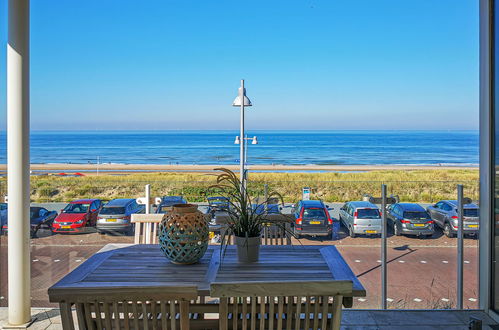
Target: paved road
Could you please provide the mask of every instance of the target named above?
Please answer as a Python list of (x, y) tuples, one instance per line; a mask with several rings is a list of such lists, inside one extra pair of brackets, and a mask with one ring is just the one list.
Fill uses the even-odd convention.
[[(388, 281), (389, 285), (388, 289), (389, 305), (398, 308), (444, 308), (455, 305), (456, 289), (456, 240), (447, 238), (440, 234), (430, 239), (423, 239), (389, 236), (388, 241)], [(32, 305), (42, 307), (48, 306), (47, 288), (83, 262), (108, 243), (133, 243), (133, 237), (100, 235), (96, 233), (77, 235), (51, 235), (43, 230), (37, 238), (31, 240), (32, 272)], [(357, 237), (353, 239), (347, 236), (343, 228), (339, 239), (331, 241), (314, 238), (294, 240), (293, 244), (336, 245), (352, 269), (367, 289), (368, 297), (355, 299), (355, 308), (380, 308), (380, 238)], [(478, 239), (465, 239), (465, 308), (477, 308), (477, 271)], [(7, 237), (0, 237), (0, 306), (7, 306)]]

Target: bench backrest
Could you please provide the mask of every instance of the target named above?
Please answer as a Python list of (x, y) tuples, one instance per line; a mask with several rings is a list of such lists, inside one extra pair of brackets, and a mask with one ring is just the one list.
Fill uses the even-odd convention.
[[(173, 287), (149, 288), (137, 290), (125, 290), (121, 292), (114, 290), (96, 290), (87, 294), (74, 296), (70, 302), (61, 303), (61, 316), (65, 308), (69, 308), (69, 315), (71, 315), (70, 305), (75, 305), (78, 325), (80, 329), (163, 329), (161, 330), (172, 329), (189, 330), (189, 302), (197, 297), (197, 287), (193, 286)], [(62, 322), (64, 329), (73, 329), (71, 316)]]
[(156, 244), (158, 235), (159, 225), (166, 214), (132, 214), (131, 221), (135, 226), (134, 244)]
[[(287, 215), (277, 214), (270, 214), (265, 216), (265, 219), (268, 221), (266, 226), (263, 226), (261, 236), (262, 237), (261, 244), (264, 245), (292, 245), (291, 236), (291, 223)], [(216, 224), (226, 224), (230, 220), (229, 216), (222, 215), (216, 217)], [(228, 244), (230, 245), (234, 244), (234, 238), (232, 237), (228, 240)], [(225, 231), (222, 226), (221, 235), (223, 236)]]
[(281, 282), (253, 282), (211, 283), (211, 297), (220, 297), (219, 314), (219, 329), (271, 329), (281, 330), (286, 329), (339, 329), (341, 324), (341, 312), (343, 296), (352, 294), (352, 281), (331, 281)]

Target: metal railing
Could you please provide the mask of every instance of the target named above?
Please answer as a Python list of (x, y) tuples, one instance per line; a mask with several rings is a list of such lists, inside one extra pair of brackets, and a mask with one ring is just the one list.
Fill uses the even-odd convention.
[[(404, 240), (391, 236), (386, 219), (386, 212), (382, 212), (383, 218), (383, 229), (381, 239), (369, 240), (365, 238), (349, 238), (345, 228), (341, 229), (342, 236), (331, 240), (306, 239), (296, 244), (334, 244), (338, 246), (348, 246), (349, 251), (355, 251), (357, 245), (367, 251), (380, 251), (378, 264), (367, 270), (361, 267), (357, 269), (356, 274), (361, 280), (368, 277), (370, 282), (375, 278), (377, 293), (375, 297), (369, 297), (371, 304), (358, 304), (356, 308), (417, 308), (409, 299), (390, 302), (389, 293), (394, 299), (395, 284), (388, 281), (394, 273), (399, 261), (409, 257), (406, 252), (395, 254), (393, 249), (401, 245), (407, 245), (409, 253), (416, 250), (432, 251), (431, 245), (437, 250), (445, 247), (449, 258), (456, 258), (456, 275), (449, 276), (449, 270), (434, 270), (436, 286), (450, 276), (449, 293), (444, 300), (432, 301), (429, 297), (426, 304), (418, 308), (463, 308), (466, 293), (463, 289), (464, 275), (469, 274), (469, 266), (464, 263), (464, 250), (473, 245), (473, 241), (464, 239), (462, 221), (458, 221), (458, 239), (449, 239), (439, 236), (423, 241), (410, 238)], [(323, 181), (315, 182), (299, 181), (249, 182), (248, 189), (252, 195), (264, 196), (266, 184), (269, 190), (282, 191), (287, 207), (283, 210), (287, 213), (291, 212), (289, 205), (301, 199), (301, 187), (312, 187), (311, 199), (321, 199), (335, 208), (336, 213), (341, 204), (350, 200), (361, 200), (363, 195), (382, 196), (398, 195), (401, 202), (435, 203), (446, 199), (463, 201), (465, 197), (478, 201), (478, 181)], [(190, 202), (206, 204), (206, 197), (203, 193), (211, 183), (203, 181), (148, 182), (144, 181), (109, 182), (108, 184), (95, 186), (88, 184), (82, 184), (76, 180), (69, 187), (47, 180), (33, 185), (31, 193), (32, 201), (44, 203), (65, 202), (79, 198), (99, 198), (106, 200), (121, 197), (136, 198), (144, 195), (144, 184), (151, 184), (151, 196), (182, 195)], [(57, 238), (57, 244), (75, 245), (75, 250), (80, 243), (101, 244), (122, 242), (133, 243), (133, 237), (116, 237), (81, 235), (75, 238), (67, 236)], [(364, 265), (356, 260), (362, 258), (345, 255), (347, 262), (352, 265)], [(5, 194), (5, 181), (0, 183), (0, 194)], [(376, 260), (360, 260), (369, 263), (370, 268)], [(436, 263), (429, 254), (426, 261)], [(459, 213), (462, 218), (463, 211), (459, 206)], [(431, 291), (433, 287), (432, 282), (427, 289)], [(454, 264), (454, 259), (447, 259), (448, 262)], [(457, 186), (463, 192), (458, 195)], [(443, 297), (440, 289), (438, 299)], [(419, 247), (423, 245), (430, 246), (423, 249)], [(42, 238), (39, 243), (47, 244)], [(437, 260), (441, 267), (443, 261)], [(467, 302), (468, 307), (474, 304)], [(61, 204), (57, 204), (57, 212)], [(432, 292), (426, 296), (433, 296)], [(396, 286), (400, 285), (397, 279)], [(439, 246), (444, 243), (449, 245)]]

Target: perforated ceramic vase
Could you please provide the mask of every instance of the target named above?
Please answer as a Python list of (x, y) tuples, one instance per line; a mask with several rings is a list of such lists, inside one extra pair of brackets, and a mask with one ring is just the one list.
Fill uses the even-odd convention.
[(159, 228), (159, 240), (160, 248), (168, 259), (177, 264), (190, 264), (198, 262), (203, 256), (207, 250), (209, 237), (209, 229), (203, 213), (197, 210), (197, 205), (189, 204), (175, 204), (172, 209), (165, 217), (162, 221)]

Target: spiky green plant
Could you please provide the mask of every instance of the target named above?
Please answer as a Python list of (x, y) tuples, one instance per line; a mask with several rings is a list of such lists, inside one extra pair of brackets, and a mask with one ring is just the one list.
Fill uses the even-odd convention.
[[(272, 201), (277, 200), (279, 204), (284, 205), (283, 197), (276, 191), (269, 191), (265, 199), (258, 196), (252, 197), (246, 188), (242, 187), (240, 179), (230, 170), (223, 168), (217, 168), (214, 170), (222, 172), (217, 175), (216, 184), (210, 186), (207, 190), (207, 195), (216, 195), (226, 197), (230, 206), (227, 211), (229, 216), (228, 224), (226, 224), (227, 228), (222, 238), (222, 245), (226, 244), (232, 235), (239, 237), (260, 237), (263, 226), (267, 225), (269, 221), (266, 218), (266, 212), (260, 210), (265, 210), (265, 205)], [(273, 224), (278, 226), (285, 225), (279, 223)]]

